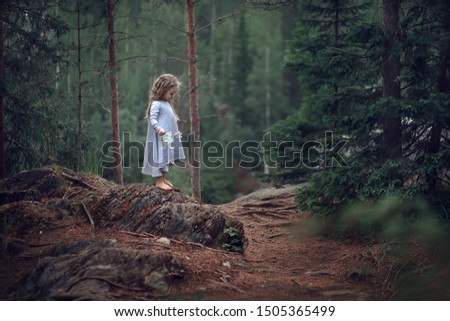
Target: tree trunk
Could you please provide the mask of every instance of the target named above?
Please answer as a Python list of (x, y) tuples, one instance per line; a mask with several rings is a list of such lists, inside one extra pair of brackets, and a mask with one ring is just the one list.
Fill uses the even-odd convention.
[(81, 30), (80, 23), (80, 0), (77, 0), (77, 57), (78, 79), (78, 94), (77, 117), (78, 128), (77, 135), (77, 169), (78, 171), (82, 169), (82, 145), (81, 141), (82, 127), (82, 117), (83, 113), (82, 96), (81, 70), (81, 39), (80, 34)]
[[(210, 90), (213, 94), (214, 96), (216, 93), (216, 88), (215, 84), (216, 76), (216, 63), (218, 62), (216, 58), (217, 57), (216, 52), (217, 52), (216, 47), (216, 30), (215, 23), (212, 23), (210, 29), (210, 39), (209, 43), (210, 51), (210, 61), (209, 68), (210, 76), (210, 80), (209, 87), (210, 85)], [(216, 20), (217, 12), (217, 2), (213, 1), (211, 5), (211, 21), (215, 21)]]
[[(266, 47), (265, 68), (266, 87), (265, 116), (265, 120), (264, 127), (266, 131), (268, 131), (271, 124), (270, 117), (271, 119), (271, 86), (270, 79), (271, 81), (270, 72), (270, 47)], [(268, 162), (264, 162), (264, 174), (269, 176), (270, 172), (270, 168), (268, 164)]]
[[(440, 93), (448, 93), (450, 88), (450, 83), (447, 74), (449, 68), (450, 58), (450, 51), (446, 46), (441, 49), (441, 55), (439, 65), (437, 91)], [(430, 139), (427, 148), (427, 153), (431, 154), (435, 154), (439, 152), (441, 147), (441, 140), (443, 125), (442, 118), (439, 112), (435, 112), (433, 123), (430, 133)], [(428, 174), (426, 178), (428, 186), (429, 192), (434, 193), (436, 190), (438, 172), (434, 167)], [(449, 33), (450, 31), (450, 14), (446, 13), (443, 16), (443, 26), (444, 32)]]
[[(400, 0), (383, 0), (383, 29), (385, 38), (384, 42), (382, 66), (383, 82), (383, 98), (391, 97), (395, 99), (401, 99), (401, 94), (400, 84), (397, 78), (400, 76), (400, 56), (398, 52), (395, 52), (395, 46), (400, 35), (399, 20), (399, 16)], [(401, 157), (402, 147), (401, 119), (394, 107), (387, 105), (385, 113), (384, 124), (384, 141), (385, 155), (392, 159)]]
[(106, 6), (107, 16), (107, 25), (109, 37), (109, 53), (110, 75), (110, 86), (111, 108), (112, 134), (114, 165), (114, 179), (117, 184), (123, 184), (122, 174), (119, 131), (118, 100), (118, 85), (116, 71), (116, 61), (115, 44), (113, 7), (112, 0), (107, 0)]
[[(339, 31), (340, 31), (339, 27), (340, 23), (340, 0), (335, 0), (335, 17), (334, 26), (335, 44), (335, 48), (339, 48), (339, 41), (340, 35)], [(340, 116), (340, 109), (339, 102), (337, 98), (339, 93), (339, 89), (338, 84), (334, 83), (333, 87), (335, 98), (334, 102), (333, 129), (336, 129), (339, 116)]]
[(196, 45), (194, 21), (194, 10), (195, 0), (187, 0), (186, 5), (187, 3), (188, 37), (188, 53), (189, 85), (190, 116), (191, 119), (192, 149), (191, 169), (192, 181), (192, 193), (194, 198), (201, 199), (200, 170), (200, 146), (196, 146), (200, 143), (200, 128), (197, 93), (197, 66)]
[[(6, 166), (4, 137), (4, 102), (3, 91), (0, 91), (0, 179), (6, 178)], [(4, 34), (3, 21), (4, 13), (0, 10), (0, 82), (3, 82), (4, 58)]]

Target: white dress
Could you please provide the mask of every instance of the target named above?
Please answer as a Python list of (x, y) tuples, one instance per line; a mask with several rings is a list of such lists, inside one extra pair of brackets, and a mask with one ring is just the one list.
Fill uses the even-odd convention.
[[(181, 160), (185, 159), (185, 156), (181, 141), (176, 119), (171, 106), (167, 101), (158, 100), (160, 101), (154, 101), (151, 106), (146, 140), (142, 173), (154, 177), (158, 177), (169, 171), (169, 164), (173, 164), (177, 160)], [(166, 134), (162, 136), (157, 133), (162, 127), (166, 132)]]

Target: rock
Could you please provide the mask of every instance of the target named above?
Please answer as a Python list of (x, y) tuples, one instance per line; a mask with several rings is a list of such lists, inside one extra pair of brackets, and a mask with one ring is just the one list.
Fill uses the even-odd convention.
[(119, 299), (121, 291), (125, 290), (124, 297), (130, 297), (134, 291), (142, 296), (154, 297), (167, 294), (171, 280), (169, 275), (176, 275), (181, 278), (184, 274), (184, 267), (168, 253), (156, 253), (125, 248), (108, 241), (97, 242), (93, 241), (79, 241), (73, 243), (60, 245), (52, 249), (47, 257), (41, 259), (35, 267), (27, 276), (14, 286), (14, 290), (10, 292), (9, 298), (15, 300), (43, 300), (66, 299), (101, 300), (107, 300), (112, 292), (116, 292)]
[(164, 237), (162, 237), (163, 238), (159, 238), (157, 241), (156, 239), (156, 242), (168, 245), (172, 244), (170, 243), (172, 242), (168, 239)]
[(34, 194), (33, 201), (40, 195), (55, 197), (63, 196), (69, 186), (68, 181), (63, 175), (71, 176), (76, 174), (75, 173), (67, 169), (60, 167), (52, 166), (21, 172), (3, 181), (3, 190), (10, 192), (18, 192)]
[(217, 206), (203, 204), (197, 200), (177, 190), (164, 191), (152, 185), (144, 184), (117, 185), (96, 176), (83, 176), (62, 167), (51, 166), (23, 172), (0, 182), (0, 197), (0, 213), (14, 221), (13, 235), (17, 236), (32, 229), (41, 229), (54, 228), (58, 220), (66, 220), (74, 216), (83, 218), (83, 224), (91, 224), (90, 219), (92, 217), (95, 228), (119, 229), (137, 233), (147, 233), (179, 240), (200, 243), (207, 246), (217, 247), (236, 252), (243, 252), (247, 243), (242, 225), (238, 220), (227, 218), (223, 209)]
[[(225, 212), (216, 206), (202, 204), (195, 199), (178, 191), (166, 192), (154, 186), (145, 184), (131, 184), (126, 186), (115, 185), (107, 192), (91, 199), (86, 205), (92, 214), (96, 225), (110, 228), (121, 229), (134, 232), (143, 233), (143, 232), (199, 243), (210, 246), (214, 246), (223, 234), (226, 224)], [(238, 237), (244, 240), (243, 229)]]

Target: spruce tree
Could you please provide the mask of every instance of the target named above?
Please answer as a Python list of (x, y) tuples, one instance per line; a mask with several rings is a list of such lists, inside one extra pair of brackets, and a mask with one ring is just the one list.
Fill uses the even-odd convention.
[(358, 53), (365, 51), (364, 44), (356, 44), (350, 39), (352, 28), (362, 21), (368, 5), (342, 1), (309, 1), (300, 8), (301, 15), (291, 41), (291, 46), (286, 56), (286, 64), (288, 68), (298, 73), (302, 97), (302, 101), (299, 111), (272, 127), (272, 138), (279, 142), (284, 142), (271, 157), (277, 159), (278, 167), (274, 174), (274, 179), (283, 182), (297, 182), (308, 178), (310, 174), (324, 167), (325, 163), (320, 161), (324, 153), (325, 143), (325, 131), (332, 131), (334, 138), (338, 139), (349, 135), (349, 117), (354, 116), (361, 112), (361, 105), (366, 105), (373, 101), (373, 89), (377, 90), (377, 79), (372, 67)]
[(76, 141), (76, 131), (75, 124), (63, 113), (65, 98), (54, 93), (56, 63), (62, 59), (58, 54), (58, 39), (67, 29), (65, 23), (56, 17), (53, 10), (57, 6), (57, 1), (22, 1), (2, 1), (1, 6), (4, 31), (4, 69), (2, 85), (2, 91), (4, 107), (6, 166), (9, 175), (21, 170), (33, 168), (48, 164), (58, 163), (67, 167), (76, 168), (76, 150), (72, 148)]
[[(447, 133), (449, 128), (448, 63), (448, 22), (449, 6), (443, 0), (436, 6), (426, 5), (419, 1), (401, 4), (404, 15), (397, 21), (390, 19), (397, 14), (389, 10), (390, 2), (385, 3), (385, 22), (355, 19), (338, 33), (334, 31), (335, 42), (318, 27), (304, 26), (295, 33), (288, 64), (297, 70), (305, 90), (303, 101), (299, 112), (273, 127), (273, 132), (277, 139), (294, 139), (297, 148), (307, 141), (319, 141), (317, 159), (323, 159), (323, 153), (329, 157), (335, 151), (320, 138), (325, 131), (333, 131), (335, 139), (347, 139), (346, 149), (341, 151), (341, 156), (347, 165), (324, 163), (322, 167), (309, 168), (301, 165), (289, 169), (280, 167), (286, 162), (286, 157), (278, 157), (278, 178), (284, 180), (297, 180), (310, 177), (310, 185), (298, 191), (297, 200), (300, 209), (325, 214), (337, 214), (348, 205), (356, 201), (375, 202), (386, 197), (396, 197), (403, 201), (411, 201), (423, 197), (433, 204), (437, 213), (444, 214), (449, 194), (448, 174), (449, 154)], [(339, 12), (344, 12), (346, 7), (351, 8), (349, 18), (354, 14), (357, 19), (360, 9), (340, 1)], [(327, 11), (323, 10), (319, 17), (327, 18)], [(321, 10), (314, 5), (314, 12)], [(292, 158), (292, 151), (286, 155)]]

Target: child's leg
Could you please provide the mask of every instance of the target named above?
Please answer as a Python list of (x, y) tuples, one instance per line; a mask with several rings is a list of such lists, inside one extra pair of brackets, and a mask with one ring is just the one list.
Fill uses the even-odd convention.
[(165, 183), (164, 174), (161, 176), (157, 177), (156, 183), (155, 185), (159, 188), (165, 190), (171, 190), (174, 188), (169, 185)]
[(166, 181), (165, 175), (168, 173), (169, 167), (170, 166), (173, 164), (169, 164), (169, 166), (165, 167), (166, 172), (163, 175), (164, 183), (168, 185), (173, 188), (174, 187), (172, 183), (167, 180)]

